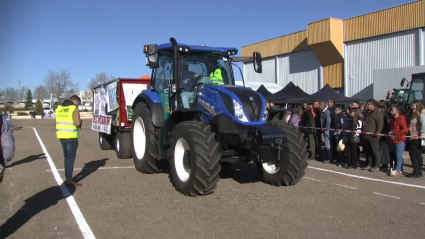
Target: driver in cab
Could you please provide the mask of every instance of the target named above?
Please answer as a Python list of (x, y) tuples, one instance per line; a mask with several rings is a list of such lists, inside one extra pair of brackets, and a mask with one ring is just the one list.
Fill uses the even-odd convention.
[(181, 94), (182, 103), (184, 108), (190, 108), (190, 107), (189, 103), (190, 99), (194, 97), (194, 90), (196, 87), (200, 76), (197, 74), (193, 72), (189, 71), (189, 65), (186, 63), (182, 63), (181, 70), (181, 75), (180, 88), (184, 90)]

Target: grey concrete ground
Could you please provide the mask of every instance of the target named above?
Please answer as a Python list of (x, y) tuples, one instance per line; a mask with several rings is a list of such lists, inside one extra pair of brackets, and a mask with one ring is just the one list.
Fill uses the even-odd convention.
[[(23, 128), (15, 131), (16, 154), (6, 171), (4, 179), (0, 186), (0, 223), (3, 234), (10, 234), (9, 238), (83, 238), (83, 232), (91, 231), (96, 238), (386, 238), (423, 238), (425, 234), (425, 179), (410, 179), (403, 176), (391, 177), (382, 172), (369, 172), (343, 169), (333, 165), (310, 161), (305, 178), (296, 186), (277, 188), (259, 182), (255, 169), (252, 164), (234, 165), (223, 172), (216, 191), (211, 195), (193, 198), (185, 197), (174, 190), (166, 174), (146, 175), (139, 173), (134, 169), (132, 159), (119, 160), (113, 150), (103, 151), (99, 149), (97, 133), (90, 130), (90, 120), (85, 120), (80, 134), (79, 147), (74, 172), (84, 186), (70, 192), (76, 204), (64, 198), (41, 146), (32, 128)], [(62, 149), (55, 135), (53, 121), (43, 120), (14, 120), (14, 125), (35, 127), (60, 176), (64, 178)], [(404, 170), (411, 171), (409, 158)], [(81, 216), (73, 216), (76, 209), (81, 211)], [(87, 222), (88, 228), (84, 228), (82, 221)]]

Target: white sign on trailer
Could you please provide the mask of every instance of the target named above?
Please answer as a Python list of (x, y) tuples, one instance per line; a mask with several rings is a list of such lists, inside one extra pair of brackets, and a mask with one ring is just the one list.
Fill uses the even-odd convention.
[(111, 125), (112, 117), (110, 116), (94, 115), (92, 121), (92, 130), (102, 132), (107, 134), (111, 134)]
[(139, 84), (123, 83), (122, 85), (124, 94), (125, 96), (125, 101), (127, 113), (127, 117), (128, 121), (131, 121), (133, 112), (132, 109), (132, 105), (137, 96), (144, 90), (147, 89), (147, 85), (143, 84)]

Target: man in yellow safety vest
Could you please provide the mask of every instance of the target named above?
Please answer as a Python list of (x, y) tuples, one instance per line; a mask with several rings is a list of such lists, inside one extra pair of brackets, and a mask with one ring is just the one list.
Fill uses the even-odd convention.
[(68, 100), (64, 100), (62, 104), (55, 109), (55, 118), (56, 136), (60, 140), (63, 150), (65, 158), (64, 160), (66, 181), (64, 184), (74, 186), (81, 186), (81, 184), (77, 182), (74, 182), (72, 178), (75, 159), (78, 146), (78, 136), (79, 138), (78, 128), (81, 128), (82, 122), (80, 118), (80, 114), (77, 106), (81, 103), (81, 99), (78, 96), (74, 95)]
[(209, 77), (213, 84), (221, 85), (224, 84), (222, 73), (222, 71), (219, 66), (219, 65), (216, 60), (211, 60), (208, 65), (208, 69), (209, 69), (211, 73), (210, 73)]

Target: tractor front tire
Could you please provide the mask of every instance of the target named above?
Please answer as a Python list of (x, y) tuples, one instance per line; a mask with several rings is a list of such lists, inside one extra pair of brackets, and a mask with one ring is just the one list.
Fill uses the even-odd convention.
[(115, 150), (118, 158), (123, 159), (127, 159), (132, 157), (131, 138), (130, 132), (119, 132), (116, 134), (115, 141)]
[(308, 153), (307, 148), (307, 144), (302, 133), (300, 132), (298, 128), (283, 121), (271, 121), (266, 124), (280, 128), (287, 136), (287, 147), (285, 147), (281, 150), (287, 150), (288, 154), (280, 153), (281, 157), (278, 163), (271, 165), (267, 163), (257, 163), (257, 169), (260, 175), (261, 180), (265, 183), (276, 186), (288, 186), (297, 184), (305, 174), (305, 170), (308, 164), (307, 161)]
[(202, 122), (191, 121), (187, 121), (178, 124), (173, 131), (171, 140), (170, 175), (170, 180), (177, 191), (187, 196), (191, 196), (206, 195), (212, 193), (216, 189), (219, 178), (219, 173), (221, 169), (220, 163), (221, 153), (219, 144), (215, 138), (215, 133), (211, 132), (211, 127)]
[(151, 174), (161, 172), (158, 161), (158, 153), (156, 150), (157, 139), (155, 135), (155, 130), (154, 126), (152, 122), (152, 118), (151, 113), (148, 107), (144, 102), (141, 102), (136, 105), (134, 109), (131, 127), (131, 145), (133, 156), (135, 168), (140, 172), (147, 174)]
[(112, 136), (105, 133), (99, 132), (99, 144), (101, 149), (104, 150), (108, 150), (112, 149), (113, 140)]

